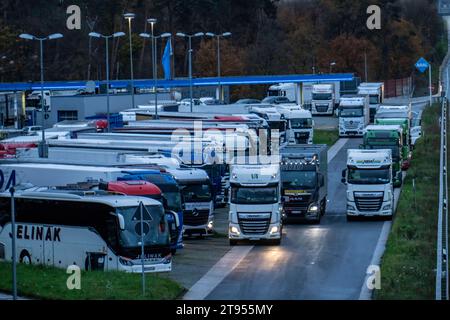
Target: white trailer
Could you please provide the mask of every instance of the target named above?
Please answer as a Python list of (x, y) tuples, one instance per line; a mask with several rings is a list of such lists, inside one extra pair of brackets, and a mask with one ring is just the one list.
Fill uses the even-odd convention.
[(372, 216), (380, 216), (392, 218), (394, 210), (394, 198), (392, 164), (392, 155), (390, 149), (367, 150), (355, 149), (349, 149), (347, 152), (347, 168), (342, 173), (342, 182), (347, 185), (347, 208), (346, 212), (348, 221), (359, 216), (367, 217)]
[(281, 243), (282, 228), (281, 189), (280, 167), (279, 161), (266, 164), (262, 164), (252, 157), (248, 157), (246, 160), (237, 158), (230, 166), (230, 188), (229, 231), (229, 237), (230, 245), (234, 245), (240, 240), (268, 240), (277, 245)]
[(362, 95), (346, 95), (341, 98), (340, 102), (338, 115), (339, 119), (339, 137), (350, 136), (363, 136), (364, 131), (365, 127), (369, 124), (369, 119), (370, 115), (369, 104), (368, 96)]
[(375, 115), (379, 107), (384, 101), (384, 82), (374, 83), (370, 83), (366, 82), (362, 83), (358, 86), (358, 95), (369, 95), (370, 119), (370, 123), (373, 123)]

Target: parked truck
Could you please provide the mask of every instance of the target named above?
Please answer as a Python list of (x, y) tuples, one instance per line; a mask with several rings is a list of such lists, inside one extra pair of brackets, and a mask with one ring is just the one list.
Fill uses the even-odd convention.
[(363, 139), (362, 149), (390, 149), (392, 154), (392, 160), (393, 164), (392, 167), (393, 173), (394, 187), (400, 187), (402, 184), (402, 169), (404, 166), (404, 162), (408, 160), (408, 149), (403, 140), (403, 128), (399, 125), (370, 125), (365, 128)]
[(371, 83), (367, 82), (361, 83), (358, 87), (358, 95), (368, 95), (369, 97), (370, 119), (370, 123), (374, 123), (374, 118), (377, 111), (379, 107), (384, 101), (384, 83), (381, 82), (377, 83)]
[(348, 95), (341, 97), (338, 114), (339, 120), (339, 137), (350, 136), (363, 136), (364, 129), (369, 123), (369, 100), (367, 96), (363, 95)]
[(281, 149), (281, 183), (283, 211), (287, 219), (300, 219), (320, 223), (321, 217), (325, 214), (327, 201), (327, 145), (299, 145), (295, 146), (289, 146)]
[(394, 211), (394, 197), (392, 167), (392, 153), (390, 149), (369, 150), (349, 149), (347, 152), (347, 167), (342, 173), (342, 182), (347, 185), (347, 205), (346, 214), (348, 222), (356, 217), (366, 217), (379, 216), (391, 219)]
[(312, 88), (312, 95), (311, 110), (313, 115), (333, 115), (334, 110), (336, 102), (335, 97), (335, 91), (334, 84), (314, 84)]
[[(281, 187), (280, 170), (279, 162), (264, 164), (250, 160), (248, 162), (235, 159), (235, 161), (230, 166), (230, 186), (231, 190), (229, 214), (229, 237), (230, 245), (234, 245), (240, 240), (266, 240), (276, 245), (281, 244), (282, 226)], [(252, 159), (251, 156), (246, 159)]]
[(378, 110), (375, 116), (375, 124), (380, 125), (400, 125), (403, 130), (403, 138), (405, 157), (403, 164), (403, 170), (407, 170), (410, 166), (411, 154), (411, 138), (410, 134), (411, 126), (411, 104), (407, 105), (381, 105)]

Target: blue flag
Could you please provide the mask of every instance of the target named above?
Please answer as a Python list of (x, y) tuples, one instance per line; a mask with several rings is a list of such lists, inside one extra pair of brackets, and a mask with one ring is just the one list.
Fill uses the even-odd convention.
[(173, 53), (172, 51), (171, 40), (170, 38), (169, 38), (166, 44), (162, 59), (162, 64), (164, 71), (165, 76), (165, 80), (167, 80), (171, 79), (171, 57)]

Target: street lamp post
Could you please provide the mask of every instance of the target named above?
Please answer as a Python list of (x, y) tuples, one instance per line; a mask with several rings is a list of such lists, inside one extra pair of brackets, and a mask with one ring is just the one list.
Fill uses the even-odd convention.
[(126, 34), (123, 32), (117, 32), (111, 35), (105, 35), (94, 32), (89, 33), (90, 38), (91, 37), (98, 38), (105, 38), (106, 48), (105, 47), (106, 52), (105, 56), (106, 62), (106, 78), (107, 88), (106, 92), (107, 98), (107, 120), (108, 126), (106, 131), (111, 132), (110, 116), (110, 99), (109, 95), (110, 81), (109, 60), (109, 39), (111, 38), (115, 38), (124, 36)]
[(171, 33), (164, 33), (155, 37), (154, 32), (153, 24), (156, 23), (156, 19), (148, 19), (147, 22), (151, 23), (152, 28), (151, 29), (151, 34), (145, 33), (141, 33), (140, 36), (144, 38), (151, 38), (152, 46), (152, 64), (153, 76), (154, 88), (155, 110), (155, 119), (158, 119), (158, 106), (157, 93), (158, 95), (157, 88), (157, 40), (160, 38), (166, 38), (171, 37)]
[(189, 76), (190, 96), (190, 110), (191, 114), (193, 110), (193, 95), (192, 74), (192, 45), (191, 41), (193, 37), (200, 37), (206, 35), (202, 32), (197, 33), (190, 35), (185, 34), (180, 32), (179, 32), (175, 34), (177, 36), (185, 38), (187, 37), (188, 38), (189, 50), (188, 48), (189, 54)]
[(337, 63), (333, 61), (333, 62), (330, 63), (330, 73), (329, 71), (330, 75), (332, 72), (333, 66), (337, 65), (335, 64)]
[(231, 32), (227, 32), (220, 34), (216, 34), (209, 32), (208, 32), (204, 35), (211, 37), (215, 37), (217, 40), (217, 64), (218, 84), (218, 89), (219, 101), (222, 102), (222, 98), (221, 85), (220, 80), (221, 82), (221, 68), (220, 49), (220, 38), (223, 37), (227, 37), (232, 35)]
[(131, 24), (131, 20), (135, 19), (135, 14), (133, 13), (126, 13), (122, 16), (124, 16), (124, 18), (128, 20), (129, 38), (130, 66), (130, 70), (131, 70), (130, 74), (131, 80), (131, 90), (132, 108), (136, 107), (135, 106), (134, 87), (134, 73), (133, 62), (132, 43)]
[(44, 76), (43, 53), (43, 42), (46, 40), (54, 40), (59, 39), (63, 37), (63, 35), (59, 33), (55, 33), (43, 38), (39, 38), (33, 35), (27, 34), (19, 34), (19, 38), (27, 40), (34, 40), (39, 41), (40, 47), (40, 70), (41, 92), (41, 100), (42, 122), (42, 140), (39, 144), (39, 157), (44, 158), (48, 158), (48, 146), (45, 140), (45, 122), (47, 114), (47, 111), (44, 105)]

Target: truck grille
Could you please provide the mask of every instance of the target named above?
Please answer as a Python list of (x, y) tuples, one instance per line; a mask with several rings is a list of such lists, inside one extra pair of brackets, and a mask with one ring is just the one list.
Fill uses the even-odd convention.
[(309, 132), (296, 132), (295, 135), (295, 140), (296, 144), (307, 144), (310, 134)]
[(184, 210), (183, 220), (183, 224), (187, 226), (197, 226), (206, 225), (208, 222), (209, 214), (209, 210), (202, 210), (194, 211), (186, 210), (185, 212)]
[(250, 235), (262, 235), (267, 233), (270, 223), (270, 219), (271, 213), (265, 213), (261, 214), (257, 213), (239, 213), (238, 218), (239, 226), (243, 234)]
[(369, 198), (367, 197), (356, 197), (355, 195), (355, 202), (358, 210), (363, 212), (378, 211), (382, 208), (381, 207), (383, 200), (383, 196)]
[(359, 124), (358, 122), (352, 121), (344, 121), (344, 125), (345, 129), (349, 129), (351, 130), (353, 129), (357, 129)]
[(315, 107), (318, 113), (319, 112), (324, 113), (328, 111), (328, 105), (316, 105)]

